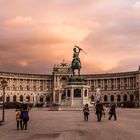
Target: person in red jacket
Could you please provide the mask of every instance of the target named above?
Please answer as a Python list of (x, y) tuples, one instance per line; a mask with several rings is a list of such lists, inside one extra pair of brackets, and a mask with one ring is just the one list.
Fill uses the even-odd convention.
[(19, 128), (22, 129), (22, 112), (20, 107), (17, 107), (16, 110), (16, 118), (17, 126), (17, 130), (19, 130)]

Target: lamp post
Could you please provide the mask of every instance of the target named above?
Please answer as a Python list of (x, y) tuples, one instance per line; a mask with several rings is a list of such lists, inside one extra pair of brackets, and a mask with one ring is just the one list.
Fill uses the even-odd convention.
[(5, 119), (5, 89), (7, 85), (7, 81), (4, 79), (2, 79), (1, 83), (3, 91), (3, 109), (2, 120), (4, 123)]
[(34, 101), (33, 99), (34, 108), (36, 105), (36, 93), (34, 91), (33, 95), (34, 95), (33, 97)]
[(36, 87), (32, 88), (34, 89), (33, 98), (33, 104), (35, 108), (36, 106), (37, 99), (36, 92)]

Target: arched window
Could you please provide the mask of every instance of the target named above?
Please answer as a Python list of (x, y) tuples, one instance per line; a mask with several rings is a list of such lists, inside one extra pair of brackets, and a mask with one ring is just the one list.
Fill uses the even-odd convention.
[(133, 101), (134, 99), (134, 97), (132, 93), (130, 96), (130, 101)]
[(46, 102), (50, 102), (50, 100), (51, 100), (49, 95), (47, 95), (46, 98)]
[(14, 84), (13, 86), (13, 90), (16, 90), (16, 86)]
[(95, 96), (91, 95), (91, 102), (94, 102), (94, 97)]
[(70, 97), (71, 96), (71, 92), (68, 88), (67, 93), (67, 97)]
[(13, 97), (13, 102), (17, 102), (16, 101), (17, 98), (15, 94)]
[(3, 99), (2, 95), (1, 97), (0, 95), (0, 101), (4, 100)]
[(29, 102), (30, 102), (30, 96), (29, 95), (26, 97), (26, 101)]
[(81, 97), (81, 89), (74, 89), (74, 97)]
[(23, 88), (21, 84), (20, 86), (20, 90), (23, 90)]
[(43, 102), (43, 96), (40, 96), (40, 102)]
[(36, 91), (36, 86), (33, 86), (33, 90)]
[(29, 92), (30, 88), (29, 85), (27, 85), (27, 89)]
[(107, 90), (107, 85), (105, 85), (105, 90)]
[(94, 85), (91, 86), (91, 91), (94, 91)]
[(114, 85), (111, 85), (111, 89), (113, 90), (114, 89)]
[(125, 93), (124, 98), (124, 102), (127, 101), (127, 95)]
[(60, 85), (63, 89), (67, 84), (67, 77), (62, 77), (60, 80)]
[(104, 101), (107, 102), (108, 98), (107, 100), (107, 95), (104, 95)]
[(114, 95), (111, 95), (111, 101), (114, 101)]
[(84, 91), (84, 96), (87, 97), (87, 90)]
[(20, 102), (23, 102), (23, 95), (20, 95)]
[(40, 91), (43, 91), (43, 86), (40, 86)]
[(121, 96), (119, 95), (117, 95), (117, 101), (120, 102), (121, 98)]
[(7, 96), (6, 98), (6, 102), (9, 102), (10, 100), (10, 96)]

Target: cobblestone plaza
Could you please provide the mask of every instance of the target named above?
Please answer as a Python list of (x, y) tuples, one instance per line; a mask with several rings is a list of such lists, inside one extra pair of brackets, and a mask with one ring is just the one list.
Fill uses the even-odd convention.
[(16, 110), (6, 110), (6, 116), (4, 125), (0, 125), (0, 140), (52, 140), (105, 140), (139, 140), (140, 136), (140, 120), (139, 122), (140, 114), (140, 110), (138, 109), (117, 109), (117, 121), (111, 120), (110, 122), (108, 119), (108, 115), (107, 113), (105, 118), (103, 118), (102, 122), (97, 122), (96, 116), (94, 111), (90, 111), (89, 121), (84, 123), (83, 119), (83, 115), (82, 111), (46, 111), (48, 110), (41, 108), (43, 109), (33, 109), (29, 112), (30, 114), (30, 120), (28, 126), (28, 130), (16, 130), (15, 111)]

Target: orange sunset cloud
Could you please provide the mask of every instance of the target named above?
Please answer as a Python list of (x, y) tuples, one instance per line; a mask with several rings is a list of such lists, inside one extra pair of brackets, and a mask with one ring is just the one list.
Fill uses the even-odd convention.
[(140, 34), (140, 2), (137, 0), (124, 0), (126, 1), (118, 0), (73, 0), (69, 1), (63, 0), (58, 1), (56, 0), (42, 0), (41, 2), (38, 0), (14, 0), (10, 1), (6, 0), (2, 0), (0, 3), (0, 71), (24, 72), (33, 73), (40, 73), (44, 74), (51, 73), (54, 65), (60, 63), (63, 59), (67, 62), (71, 64), (73, 51), (73, 46), (76, 44), (85, 50), (89, 54), (80, 53), (80, 56), (82, 64), (82, 73), (100, 73), (137, 70), (138, 69), (140, 56), (139, 54), (140, 50), (140, 42), (139, 38)]

